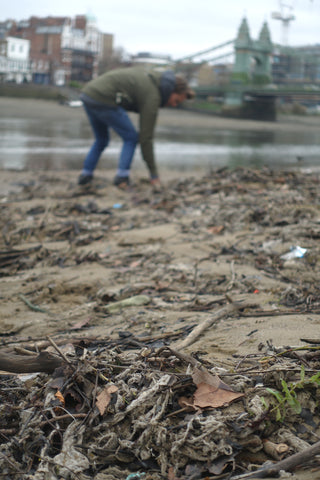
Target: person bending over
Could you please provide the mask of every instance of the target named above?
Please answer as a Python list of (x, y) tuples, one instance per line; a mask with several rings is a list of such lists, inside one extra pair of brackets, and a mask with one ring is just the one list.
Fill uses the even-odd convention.
[[(114, 185), (123, 186), (130, 184), (129, 176), (132, 161), (137, 144), (140, 143), (142, 155), (150, 174), (150, 180), (153, 185), (160, 184), (154, 153), (153, 138), (156, 121), (159, 108), (167, 106), (176, 107), (185, 100), (193, 98), (194, 94), (183, 77), (170, 70), (163, 72), (157, 72), (140, 66), (119, 69), (108, 72), (87, 83), (82, 90), (80, 97), (94, 133), (95, 140), (88, 153), (78, 180), (79, 185), (84, 185), (91, 182), (100, 157), (103, 151), (108, 145), (110, 137), (109, 128), (111, 128), (122, 138), (123, 142), (116, 175), (114, 179)], [(139, 113), (139, 134), (135, 129), (126, 111)]]

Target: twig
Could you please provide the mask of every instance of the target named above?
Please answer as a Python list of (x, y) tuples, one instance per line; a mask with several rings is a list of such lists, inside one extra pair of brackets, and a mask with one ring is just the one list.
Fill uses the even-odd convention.
[(198, 324), (189, 334), (186, 338), (178, 343), (175, 347), (176, 349), (180, 350), (190, 345), (195, 342), (202, 333), (216, 323), (217, 321), (233, 312), (238, 309), (237, 305), (231, 304), (226, 306), (222, 308), (217, 311), (210, 317), (202, 323)]
[(14, 351), (18, 354), (23, 355), (30, 356), (34, 357), (35, 352), (21, 347), (16, 346), (14, 349)]
[(16, 465), (11, 461), (9, 457), (1, 452), (0, 451), (0, 456), (10, 465), (15, 468), (15, 472), (12, 473), (15, 475), (21, 474), (21, 475), (25, 473), (17, 469)]
[(77, 414), (66, 414), (49, 418), (48, 419), (41, 422), (40, 422), (38, 426), (41, 427), (45, 426), (47, 424), (52, 422), (59, 421), (72, 418), (74, 420), (78, 418), (84, 418), (88, 416), (87, 414), (83, 413), (79, 413)]
[(22, 294), (18, 294), (18, 297), (22, 299), (27, 306), (32, 310), (38, 312), (45, 313), (49, 313), (47, 310), (33, 304)]
[(76, 371), (76, 368), (74, 366), (67, 358), (61, 350), (56, 344), (50, 337), (47, 337), (48, 340), (54, 348), (68, 365), (70, 365), (73, 370)]
[(317, 339), (315, 338), (316, 339), (304, 338), (299, 339), (303, 342), (304, 342), (312, 344), (320, 344), (320, 338)]
[(272, 477), (278, 474), (282, 470), (287, 471), (291, 471), (296, 467), (304, 464), (310, 460), (316, 455), (320, 453), (320, 441), (314, 444), (306, 449), (302, 451), (290, 456), (285, 459), (278, 462), (270, 466), (267, 466), (253, 472), (233, 477), (229, 480), (240, 480), (250, 478), (261, 478)]
[(97, 371), (96, 370), (95, 387), (94, 385), (93, 396), (92, 409), (94, 410), (96, 403), (96, 398), (97, 396), (98, 386), (99, 372)]
[(232, 260), (230, 265), (230, 269), (232, 274), (232, 277), (228, 285), (227, 284), (227, 289), (226, 289), (227, 291), (231, 289), (234, 285), (235, 281), (235, 275), (234, 264), (234, 260)]
[(187, 354), (181, 352), (171, 347), (162, 347), (158, 350), (157, 354), (160, 354), (162, 351), (167, 350), (169, 351), (179, 359), (187, 364), (191, 364), (194, 367), (198, 368), (201, 366), (201, 362), (200, 362), (194, 358)]
[[(38, 350), (42, 350), (46, 348), (50, 345), (49, 341), (42, 337), (30, 339), (30, 337), (24, 337), (26, 338), (12, 339), (5, 341), (1, 341), (1, 346), (5, 346), (19, 344), (24, 344), (25, 348), (35, 349), (35, 346)], [(55, 344), (61, 344), (65, 345), (66, 341), (66, 337), (64, 335), (61, 339), (62, 333), (58, 332), (54, 337), (58, 337)], [(81, 342), (84, 338), (71, 337), (67, 339), (69, 343), (77, 344)], [(99, 337), (86, 337), (86, 342), (92, 342), (99, 341)], [(15, 330), (15, 334), (16, 332), (19, 330)], [(32, 322), (29, 323), (32, 324)]]

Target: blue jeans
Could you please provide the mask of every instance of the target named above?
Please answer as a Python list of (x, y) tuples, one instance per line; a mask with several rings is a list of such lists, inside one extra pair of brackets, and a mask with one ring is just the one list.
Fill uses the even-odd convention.
[(108, 146), (110, 137), (109, 126), (123, 139), (123, 144), (118, 164), (118, 168), (117, 175), (125, 177), (129, 176), (130, 169), (136, 146), (139, 140), (139, 136), (128, 115), (122, 107), (95, 107), (84, 103), (84, 108), (88, 117), (95, 136), (95, 141), (88, 153), (83, 165), (82, 173), (87, 175), (92, 174), (104, 149)]

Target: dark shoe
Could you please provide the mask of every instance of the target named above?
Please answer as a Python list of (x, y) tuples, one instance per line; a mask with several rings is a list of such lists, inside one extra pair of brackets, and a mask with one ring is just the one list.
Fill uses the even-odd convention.
[(117, 175), (114, 179), (113, 184), (116, 186), (121, 187), (125, 187), (130, 185), (130, 181), (129, 177), (125, 177), (119, 176)]
[(93, 175), (89, 174), (81, 174), (78, 179), (78, 184), (81, 185), (85, 185), (91, 182), (93, 178)]

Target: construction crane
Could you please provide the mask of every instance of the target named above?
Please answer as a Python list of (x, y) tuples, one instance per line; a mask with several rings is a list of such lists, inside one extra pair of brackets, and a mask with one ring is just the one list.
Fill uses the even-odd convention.
[(288, 46), (288, 34), (290, 22), (294, 20), (296, 18), (295, 17), (292, 12), (293, 10), (293, 6), (291, 5), (285, 4), (285, 3), (281, 1), (279, 2), (280, 6), (280, 13), (279, 11), (275, 12), (272, 13), (272, 18), (278, 20), (282, 21), (282, 42), (283, 46)]

